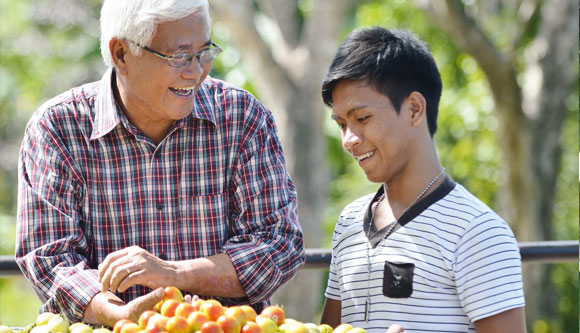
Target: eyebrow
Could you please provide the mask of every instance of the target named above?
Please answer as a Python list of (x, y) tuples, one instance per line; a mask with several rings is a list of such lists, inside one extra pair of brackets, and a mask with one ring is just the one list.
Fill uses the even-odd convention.
[[(190, 45), (184, 44), (186, 45), (181, 45), (174, 49), (171, 49), (167, 51), (169, 52), (176, 52), (184, 50), (188, 50), (191, 49), (191, 45)], [(201, 46), (202, 48), (207, 46), (211, 46), (211, 45), (213, 42), (210, 38), (206, 43)]]
[[(361, 106), (357, 106), (350, 109), (346, 112), (346, 116), (347, 118), (353, 113), (361, 109), (367, 108), (366, 104)], [(331, 119), (334, 120), (335, 120), (342, 118), (334, 114), (331, 114)]]

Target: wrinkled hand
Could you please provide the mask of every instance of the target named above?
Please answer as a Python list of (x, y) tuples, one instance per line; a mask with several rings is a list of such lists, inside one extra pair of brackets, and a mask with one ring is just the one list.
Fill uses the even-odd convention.
[(164, 292), (163, 288), (157, 288), (157, 289), (148, 294), (139, 297), (125, 304), (120, 304), (117, 306), (112, 306), (110, 302), (106, 309), (103, 309), (97, 317), (97, 321), (108, 326), (113, 327), (118, 320), (128, 318), (134, 322), (138, 322), (138, 318), (144, 311), (152, 309), (158, 302), (162, 300), (164, 296)]
[(105, 292), (109, 289), (114, 292), (123, 292), (133, 285), (142, 285), (153, 289), (171, 284), (170, 273), (175, 271), (171, 263), (158, 258), (147, 251), (137, 246), (133, 246), (121, 250), (110, 253), (98, 267), (99, 281), (102, 286), (101, 292)]
[(386, 332), (387, 333), (406, 333), (406, 332), (403, 328), (403, 327), (397, 324), (394, 324), (390, 326)]

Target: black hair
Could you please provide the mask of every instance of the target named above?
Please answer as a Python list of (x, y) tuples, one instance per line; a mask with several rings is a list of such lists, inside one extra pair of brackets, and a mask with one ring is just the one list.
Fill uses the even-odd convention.
[(400, 107), (405, 98), (414, 91), (421, 93), (426, 99), (427, 107), (427, 122), (431, 137), (435, 134), (437, 127), (437, 121), (438, 107), (442, 89), (441, 77), (434, 59), (425, 42), (421, 41), (415, 34), (404, 30), (390, 30), (380, 27), (359, 28), (350, 33), (340, 45), (322, 84), (322, 97), (325, 104), (332, 107), (332, 92), (336, 84), (341, 80), (366, 80), (370, 86), (390, 99), (397, 113), (401, 112)]

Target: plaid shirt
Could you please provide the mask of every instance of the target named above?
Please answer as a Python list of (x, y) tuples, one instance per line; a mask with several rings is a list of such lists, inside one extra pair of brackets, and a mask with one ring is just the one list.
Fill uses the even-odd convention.
[[(219, 299), (227, 305), (248, 302), (261, 308), (278, 287), (290, 279), (304, 263), (303, 237), (297, 216), (295, 188), (286, 169), (272, 114), (249, 93), (208, 77), (199, 89), (192, 114), (174, 124), (163, 141), (157, 146), (128, 121), (116, 103), (110, 86), (114, 74), (110, 69), (100, 81), (75, 88), (47, 102), (34, 114), (26, 128), (19, 159), (19, 193), (16, 261), (44, 304), (40, 310), (66, 313), (72, 320), (80, 320), (88, 303), (100, 290), (96, 268), (109, 253), (133, 245), (139, 246), (164, 259), (173, 261), (204, 257), (224, 252), (229, 255), (248, 299)], [(141, 286), (134, 286), (119, 296), (126, 302), (151, 290)]]

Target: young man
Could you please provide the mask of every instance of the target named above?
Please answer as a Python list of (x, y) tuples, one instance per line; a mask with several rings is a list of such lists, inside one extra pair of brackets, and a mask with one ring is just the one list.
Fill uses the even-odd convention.
[(249, 93), (208, 76), (214, 59), (221, 50), (210, 38), (210, 20), (207, 0), (183, 1), (105, 0), (101, 12), (101, 50), (109, 69), (100, 81), (75, 88), (49, 101), (36, 112), (27, 126), (20, 155), (19, 171), (19, 206), (16, 257), (19, 266), (43, 302), (42, 311), (64, 312), (71, 320), (112, 325), (120, 318), (136, 319), (141, 312), (150, 308), (164, 296), (162, 287), (173, 285), (187, 293), (218, 298), (226, 305), (249, 303), (260, 309), (279, 286), (289, 280), (304, 263), (303, 239), (296, 212), (296, 192), (286, 168), (272, 114)]
[(387, 30), (379, 27), (353, 31), (340, 46), (322, 85), (322, 95), (325, 103), (332, 108), (332, 116), (341, 130), (343, 147), (356, 159), (370, 181), (383, 184), (377, 192), (355, 200), (344, 209), (337, 223), (333, 238), (333, 252), (322, 322), (335, 326), (342, 322), (364, 328), (370, 332), (401, 331), (400, 327), (408, 332), (525, 332), (520, 254), (516, 241), (508, 225), (484, 204), (447, 176), (439, 161), (433, 141), (442, 86), (437, 66), (426, 45), (409, 32)]

